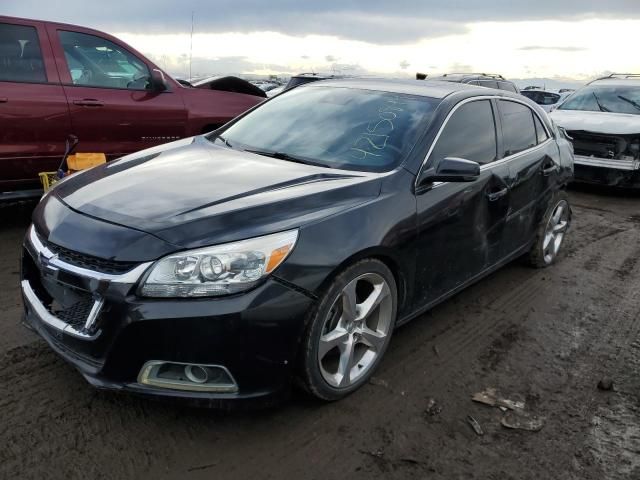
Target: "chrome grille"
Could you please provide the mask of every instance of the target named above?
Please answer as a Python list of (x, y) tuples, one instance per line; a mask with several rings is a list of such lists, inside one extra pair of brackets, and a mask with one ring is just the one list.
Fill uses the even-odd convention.
[(47, 248), (57, 255), (60, 260), (75, 266), (82, 268), (108, 274), (120, 274), (125, 273), (133, 269), (139, 263), (133, 262), (127, 262), (108, 260), (80, 253), (55, 244), (47, 241), (41, 237), (40, 239)]

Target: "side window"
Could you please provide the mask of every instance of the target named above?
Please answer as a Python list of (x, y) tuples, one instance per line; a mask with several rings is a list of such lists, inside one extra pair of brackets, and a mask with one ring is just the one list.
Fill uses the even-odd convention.
[(549, 137), (540, 120), (537, 115), (533, 114), (537, 138), (537, 142), (538, 144), (542, 143), (548, 139)]
[(490, 88), (498, 89), (498, 82), (493, 80), (479, 80), (478, 83), (479, 86)]
[(498, 82), (498, 85), (500, 89), (510, 91), (516, 93), (518, 93), (516, 88), (515, 85), (509, 82)]
[(432, 163), (446, 157), (456, 157), (474, 161), (484, 165), (497, 159), (496, 132), (492, 106), (490, 100), (481, 100), (467, 103), (458, 108), (448, 120), (430, 156), (429, 162)]
[(0, 23), (0, 81), (17, 82), (30, 82), (43, 83), (47, 81), (38, 35), (35, 27)]
[(65, 31), (59, 31), (59, 36), (65, 55), (70, 75), (74, 85), (140, 90), (144, 90), (149, 87), (150, 73), (146, 64), (121, 47), (108, 40), (94, 35)]
[(536, 132), (533, 120), (533, 114), (531, 109), (522, 104), (510, 101), (499, 100), (502, 122), (502, 128), (504, 140), (504, 156), (509, 156), (535, 146), (537, 142)]

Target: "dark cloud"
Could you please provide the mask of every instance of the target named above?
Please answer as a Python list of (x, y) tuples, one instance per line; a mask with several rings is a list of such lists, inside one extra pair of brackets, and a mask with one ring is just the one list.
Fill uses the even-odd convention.
[(439, 0), (398, 0), (391, 2), (387, 0), (330, 0), (307, 2), (296, 0), (274, 0), (267, 2), (260, 0), (182, 0), (138, 0), (134, 1), (114, 0), (107, 3), (82, 0), (48, 0), (2, 0), (4, 14), (76, 23), (114, 32), (147, 33), (185, 33), (190, 31), (191, 11), (195, 12), (196, 32), (229, 32), (274, 31), (297, 36), (311, 34), (331, 35), (378, 44), (396, 44), (412, 42), (420, 38), (430, 38), (466, 32), (466, 23), (481, 21), (548, 20), (576, 20), (596, 17), (603, 18), (640, 18), (640, 9), (636, 0), (567, 0), (560, 2), (556, 0), (519, 1), (509, 0), (453, 0), (446, 2)]
[(570, 52), (584, 51), (587, 49), (583, 47), (571, 46), (537, 46), (527, 46), (521, 47), (517, 50), (528, 51), (547, 50), (551, 51)]

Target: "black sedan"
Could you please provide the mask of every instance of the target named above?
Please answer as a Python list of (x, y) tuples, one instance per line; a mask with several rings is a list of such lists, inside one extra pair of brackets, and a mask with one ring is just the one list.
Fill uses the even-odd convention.
[(564, 188), (573, 175), (572, 146), (538, 106), (517, 94), (454, 83), (353, 79), (311, 83), (269, 100), (211, 134), (167, 144), (67, 177), (48, 193), (37, 207), (23, 247), (22, 282), (26, 322), (96, 387), (169, 397), (187, 397), (213, 406), (230, 399), (278, 399), (296, 379), (310, 393), (324, 400), (340, 399), (365, 383), (382, 359), (395, 328), (518, 257), (526, 257), (534, 267), (546, 267), (556, 260), (572, 214)]

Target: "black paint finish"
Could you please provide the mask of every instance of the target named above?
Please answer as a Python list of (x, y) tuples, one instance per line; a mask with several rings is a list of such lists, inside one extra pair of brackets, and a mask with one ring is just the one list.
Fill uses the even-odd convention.
[[(318, 83), (298, 87), (304, 89), (322, 85), (397, 91), (441, 99), (433, 120), (405, 162), (390, 173), (360, 173), (300, 164), (231, 149), (199, 137), (136, 154), (69, 178), (47, 195), (34, 212), (33, 222), (38, 233), (48, 241), (84, 254), (117, 261), (152, 261), (181, 250), (233, 241), (295, 228), (299, 229), (298, 241), (291, 255), (266, 281), (249, 292), (226, 297), (203, 299), (150, 299), (137, 296), (137, 284), (101, 287), (106, 298), (102, 338), (94, 343), (77, 341), (49, 330), (29, 311), (25, 317), (50, 344), (97, 386), (151, 394), (207, 400), (269, 396), (289, 386), (307, 313), (338, 271), (360, 258), (377, 257), (389, 265), (399, 285), (399, 323), (406, 321), (526, 251), (555, 191), (564, 187), (572, 178), (573, 160), (566, 139), (557, 132), (537, 104), (507, 92), (450, 83), (344, 80)], [(495, 108), (498, 152), (503, 143), (497, 98), (510, 98), (526, 104), (543, 120), (551, 138), (533, 149), (482, 166), (475, 181), (435, 183), (417, 181), (431, 146), (455, 105), (475, 98), (490, 98)], [(239, 394), (201, 394), (151, 389), (135, 383), (138, 372), (145, 360), (161, 360), (224, 364), (239, 381)], [(38, 259), (25, 249), (22, 276), (38, 284)], [(436, 167), (441, 159), (434, 158), (423, 168)]]

